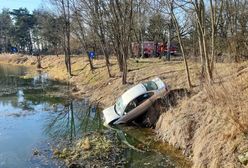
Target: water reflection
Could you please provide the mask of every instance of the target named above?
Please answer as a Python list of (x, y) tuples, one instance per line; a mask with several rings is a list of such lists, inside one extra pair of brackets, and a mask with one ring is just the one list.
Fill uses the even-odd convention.
[[(8, 168), (17, 167), (23, 168), (30, 167), (34, 167), (34, 165), (38, 165), (38, 167), (57, 167), (53, 160), (50, 159), (46, 160), (49, 166), (43, 165), (36, 159), (31, 159), (32, 163), (29, 161), (33, 148), (37, 148), (39, 144), (46, 142), (45, 144), (52, 144), (56, 143), (60, 140), (66, 141), (69, 143), (89, 131), (99, 130), (102, 128), (101, 123), (101, 117), (97, 106), (90, 105), (88, 100), (74, 100), (69, 97), (65, 98), (53, 96), (50, 95), (50, 92), (57, 92), (53, 85), (49, 85), (49, 80), (45, 80), (44, 76), (42, 77), (38, 77), (31, 81), (30, 84), (34, 84), (36, 87), (23, 88), (18, 85), (16, 89), (16, 93), (0, 96), (0, 167)], [(58, 88), (69, 89), (70, 86), (58, 85)], [(46, 150), (50, 149), (50, 146), (45, 146)]]
[(23, 79), (19, 77), (26, 75), (27, 69), (26, 67), (20, 66), (12, 66), (8, 65), (0, 64), (0, 85), (2, 90), (5, 87), (17, 88), (18, 86), (22, 86), (26, 85), (32, 81), (32, 79), (22, 80)]
[(33, 85), (37, 85), (35, 86), (42, 85), (42, 86), (46, 85), (46, 86), (50, 84), (50, 81), (48, 79), (48, 74), (44, 73), (41, 72), (43, 71), (37, 71), (38, 73), (38, 75), (33, 78)]
[(0, 69), (1, 77), (4, 76), (11, 76), (13, 75), (18, 76), (22, 76), (26, 74), (27, 70), (27, 68), (23, 66), (15, 66), (4, 64), (0, 64)]
[(33, 78), (24, 76), (27, 74), (28, 68), (21, 66), (16, 66), (0, 64), (0, 96), (3, 95), (12, 94), (16, 93), (20, 90), (26, 90), (35, 89), (31, 91), (31, 92), (35, 92), (33, 91), (36, 90), (36, 92), (41, 93), (48, 91), (58, 91), (60, 86), (64, 86), (67, 84), (61, 82), (50, 80), (47, 74), (40, 71), (37, 71), (37, 75)]
[[(141, 142), (140, 139), (145, 139), (145, 138), (141, 136), (139, 132), (142, 132), (144, 135), (147, 130), (141, 129), (143, 128), (138, 128), (123, 126), (107, 126), (107, 127), (115, 132), (118, 139), (128, 147), (129, 148), (125, 149), (123, 155), (126, 161), (124, 165), (124, 167), (132, 167), (137, 168), (144, 167), (155, 168), (160, 167), (173, 168), (177, 167), (175, 163), (172, 162), (172, 158), (169, 157), (169, 155), (167, 156), (150, 149), (146, 143)], [(130, 130), (137, 130), (133, 132), (137, 133), (131, 136), (130, 133), (129, 135)], [(151, 143), (155, 143), (155, 141), (149, 140), (148, 144)], [(151, 135), (147, 134), (148, 135), (153, 139)]]
[[(86, 134), (96, 131), (102, 132), (103, 129), (101, 112), (97, 105), (91, 105), (88, 99), (80, 100), (74, 100), (69, 95), (70, 85), (68, 85), (49, 80), (47, 74), (38, 73), (37, 77), (28, 79), (19, 77), (26, 74), (26, 68), (22, 67), (8, 66), (4, 66), (0, 64), (0, 167), (9, 168), (16, 167), (20, 168), (35, 167), (58, 167), (51, 159), (51, 151), (45, 165), (34, 159), (30, 163), (30, 158), (32, 158), (32, 152), (33, 148), (39, 148), (37, 144), (43, 144), (45, 149), (42, 153), (49, 153), (50, 146), (46, 145), (61, 142), (70, 143), (74, 140)], [(128, 161), (125, 167), (153, 167), (166, 166), (170, 168), (171, 164), (167, 164), (167, 157), (154, 152), (144, 152), (137, 149), (136, 146), (137, 142), (134, 137), (128, 136), (122, 128), (117, 128), (117, 135), (121, 141), (130, 147), (125, 152), (124, 156)], [(63, 95), (68, 95), (67, 97), (51, 96), (55, 94), (66, 90), (69, 91)], [(151, 159), (152, 163), (146, 162)]]
[(83, 100), (79, 101), (75, 100), (67, 100), (64, 105), (60, 104), (54, 104), (53, 107), (53, 111), (48, 117), (46, 121), (44, 132), (56, 141), (59, 140), (71, 141), (82, 136), (87, 133), (93, 131), (100, 131), (102, 128), (102, 122), (100, 113), (97, 107), (98, 106), (91, 106), (85, 103), (87, 101)]

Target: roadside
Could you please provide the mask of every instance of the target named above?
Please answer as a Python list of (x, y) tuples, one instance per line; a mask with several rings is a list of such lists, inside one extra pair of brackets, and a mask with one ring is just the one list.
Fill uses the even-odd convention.
[[(216, 65), (215, 82), (214, 86), (204, 86), (204, 90), (199, 88), (199, 64), (191, 62), (190, 67), (192, 82), (196, 87), (191, 91), (193, 96), (180, 100), (177, 106), (162, 114), (156, 127), (156, 131), (161, 139), (168, 142), (177, 148), (182, 149), (183, 153), (192, 159), (193, 163), (193, 167), (245, 167), (240, 163), (238, 158), (243, 154), (248, 151), (247, 124), (248, 106), (247, 108), (248, 90), (248, 62), (244, 62), (239, 64), (229, 63), (219, 63)], [(187, 87), (183, 62), (178, 61), (165, 62), (156, 58), (148, 59), (130, 59), (128, 63), (128, 85), (121, 85), (121, 75), (118, 70), (117, 62), (113, 59), (110, 60), (111, 64), (111, 72), (114, 78), (108, 78), (104, 60), (94, 60), (95, 70), (91, 72), (86, 58), (76, 57), (72, 58), (73, 77), (69, 78), (67, 75), (63, 56), (45, 56), (42, 60), (43, 71), (47, 72), (52, 79), (57, 80), (65, 80), (69, 79), (74, 86), (73, 90), (73, 95), (79, 98), (89, 97), (90, 100), (100, 102), (103, 107), (105, 107), (113, 104), (118, 96), (134, 84), (159, 76), (163, 80), (172, 88), (183, 88)], [(37, 57), (12, 55), (0, 55), (0, 62), (14, 64), (29, 66), (35, 66)]]

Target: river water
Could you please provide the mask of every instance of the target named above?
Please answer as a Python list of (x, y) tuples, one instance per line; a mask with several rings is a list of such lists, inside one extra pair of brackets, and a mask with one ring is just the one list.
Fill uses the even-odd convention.
[[(42, 168), (65, 167), (62, 161), (53, 157), (51, 149), (53, 145), (57, 145), (64, 141), (68, 144), (79, 138), (84, 134), (91, 131), (100, 131), (106, 129), (102, 124), (102, 117), (99, 108), (91, 104), (87, 99), (79, 100), (74, 100), (68, 96), (61, 97), (59, 93), (63, 90), (64, 93), (69, 87), (66, 83), (60, 83), (48, 79), (46, 74), (38, 73), (36, 77), (32, 78), (26, 78), (27, 68), (20, 66), (0, 65), (0, 168)], [(124, 154), (127, 161), (122, 167), (185, 167), (178, 163), (178, 161), (162, 153), (151, 151), (142, 152), (131, 148), (127, 148)], [(125, 142), (129, 138), (129, 142), (135, 144), (135, 138), (123, 132), (124, 130), (119, 129), (120, 136), (124, 136)], [(137, 128), (138, 131), (143, 131)], [(71, 95), (69, 93), (65, 95)]]

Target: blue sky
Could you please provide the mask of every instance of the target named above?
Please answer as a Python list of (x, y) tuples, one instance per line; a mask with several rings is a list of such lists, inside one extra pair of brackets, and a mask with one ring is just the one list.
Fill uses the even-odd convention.
[(26, 8), (31, 12), (32, 11), (35, 9), (37, 9), (43, 6), (46, 1), (47, 0), (0, 0), (0, 10), (2, 10), (4, 8), (9, 8), (10, 10), (15, 9), (17, 9), (21, 7)]

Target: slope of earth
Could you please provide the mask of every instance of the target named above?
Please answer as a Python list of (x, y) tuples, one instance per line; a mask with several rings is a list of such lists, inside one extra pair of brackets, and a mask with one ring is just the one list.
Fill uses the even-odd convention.
[[(184, 154), (192, 158), (193, 163), (193, 167), (199, 168), (200, 167), (243, 167), (247, 166), (248, 158), (247, 153), (248, 155), (248, 65), (247, 62), (239, 66), (239, 68), (233, 71), (232, 75), (227, 76), (223, 75), (217, 79), (212, 86), (203, 86), (203, 89), (192, 96), (181, 101), (177, 106), (162, 114), (156, 126), (157, 133), (161, 139), (168, 142), (174, 146), (183, 150)], [(219, 70), (223, 74), (225, 69), (229, 69), (231, 67), (226, 66)]]
[[(248, 62), (236, 63), (217, 63), (214, 78), (213, 86), (200, 86), (199, 74), (200, 70), (200, 64), (190, 61), (189, 65), (192, 82), (195, 87), (191, 91), (191, 96), (180, 101), (177, 106), (163, 113), (160, 118), (156, 126), (158, 137), (165, 141), (182, 150), (185, 155), (191, 158), (194, 167), (245, 167), (245, 158), (244, 154), (248, 151), (248, 137), (247, 133), (248, 113)], [(82, 98), (89, 97), (90, 100), (100, 102), (103, 108), (113, 104), (118, 96), (137, 83), (151, 79), (157, 75), (168, 84), (172, 89), (179, 88), (186, 88), (187, 86), (183, 62), (179, 60), (165, 62), (156, 58), (144, 59), (128, 59), (128, 85), (121, 85), (121, 74), (118, 68), (118, 64), (115, 58), (110, 58), (111, 66), (111, 79), (108, 75), (104, 59), (92, 60), (95, 68), (92, 72), (89, 67), (89, 63), (85, 57), (76, 56), (72, 57), (72, 77), (68, 76), (65, 68), (63, 56), (46, 56), (41, 59), (42, 71), (47, 72), (52, 79), (61, 81), (68, 80), (75, 86), (72, 90), (75, 97)], [(35, 67), (37, 63), (36, 57), (21, 55), (2, 55), (0, 57), (0, 63), (16, 64)], [(244, 161), (242, 164), (239, 160)]]

